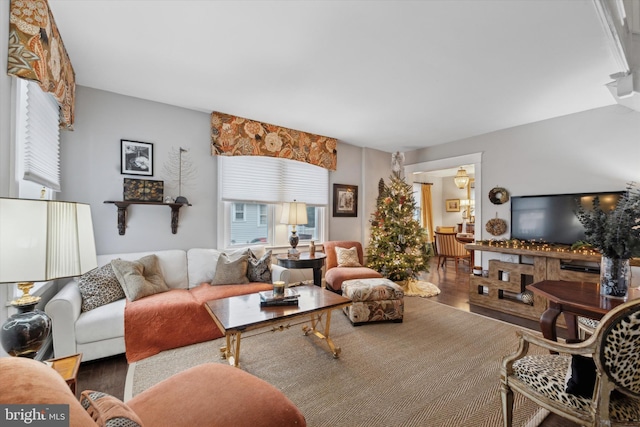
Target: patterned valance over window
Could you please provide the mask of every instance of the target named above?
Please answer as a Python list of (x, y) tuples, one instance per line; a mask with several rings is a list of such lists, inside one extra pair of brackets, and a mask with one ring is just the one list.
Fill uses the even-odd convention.
[(236, 156), (247, 155), (277, 157), (301, 161), (331, 170), (336, 170), (337, 158), (336, 139), (312, 134), (216, 112), (212, 112), (211, 117), (211, 149), (212, 155)]
[(74, 117), (75, 87), (75, 73), (46, 0), (11, 0), (7, 71), (9, 75), (29, 80), (37, 81), (43, 91), (51, 93), (58, 102), (61, 108), (60, 126), (69, 130), (73, 129)]

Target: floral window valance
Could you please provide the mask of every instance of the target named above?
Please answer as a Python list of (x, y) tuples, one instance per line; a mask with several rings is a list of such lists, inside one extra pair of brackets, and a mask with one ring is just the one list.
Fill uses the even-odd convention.
[(37, 81), (43, 91), (51, 93), (60, 105), (61, 109), (60, 126), (72, 131), (74, 120), (75, 85), (75, 73), (46, 0), (11, 0), (7, 71), (9, 75), (29, 80)]
[(238, 156), (247, 155), (277, 157), (301, 161), (331, 170), (336, 170), (337, 158), (337, 139), (317, 135), (259, 122), (214, 111), (211, 115), (211, 149), (212, 155)]

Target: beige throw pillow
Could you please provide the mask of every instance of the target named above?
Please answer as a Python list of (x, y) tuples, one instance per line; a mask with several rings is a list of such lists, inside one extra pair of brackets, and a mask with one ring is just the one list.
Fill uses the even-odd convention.
[(211, 281), (211, 285), (242, 284), (250, 283), (247, 277), (248, 261), (248, 255), (245, 253), (239, 257), (230, 258), (226, 253), (221, 253), (217, 262), (215, 274), (213, 280)]
[(158, 259), (156, 255), (148, 255), (136, 261), (127, 261), (120, 259), (112, 260), (111, 265), (116, 276), (122, 287), (127, 298), (132, 301), (151, 295), (170, 290), (164, 279), (158, 263)]
[(356, 246), (348, 249), (340, 247), (335, 247), (338, 267), (360, 267), (362, 266), (359, 261), (358, 253)]

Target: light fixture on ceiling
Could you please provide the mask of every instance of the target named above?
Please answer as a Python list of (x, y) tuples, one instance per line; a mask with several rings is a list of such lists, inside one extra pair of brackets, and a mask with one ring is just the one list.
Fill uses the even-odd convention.
[(454, 177), (454, 181), (456, 185), (459, 189), (463, 189), (464, 188), (468, 185), (469, 181), (469, 177), (465, 169), (461, 167), (457, 172), (456, 176)]

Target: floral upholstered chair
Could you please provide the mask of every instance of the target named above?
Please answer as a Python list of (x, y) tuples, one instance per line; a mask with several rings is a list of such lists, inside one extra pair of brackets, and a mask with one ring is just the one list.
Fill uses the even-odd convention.
[[(590, 426), (640, 425), (640, 298), (618, 306), (601, 319), (594, 332), (586, 341), (574, 344), (561, 343), (544, 339), (538, 335), (526, 332), (519, 332), (519, 349), (503, 359), (501, 371), (501, 386), (504, 426), (510, 427), (512, 423), (514, 390), (552, 412), (581, 425)], [(530, 343), (559, 354), (528, 354)]]

